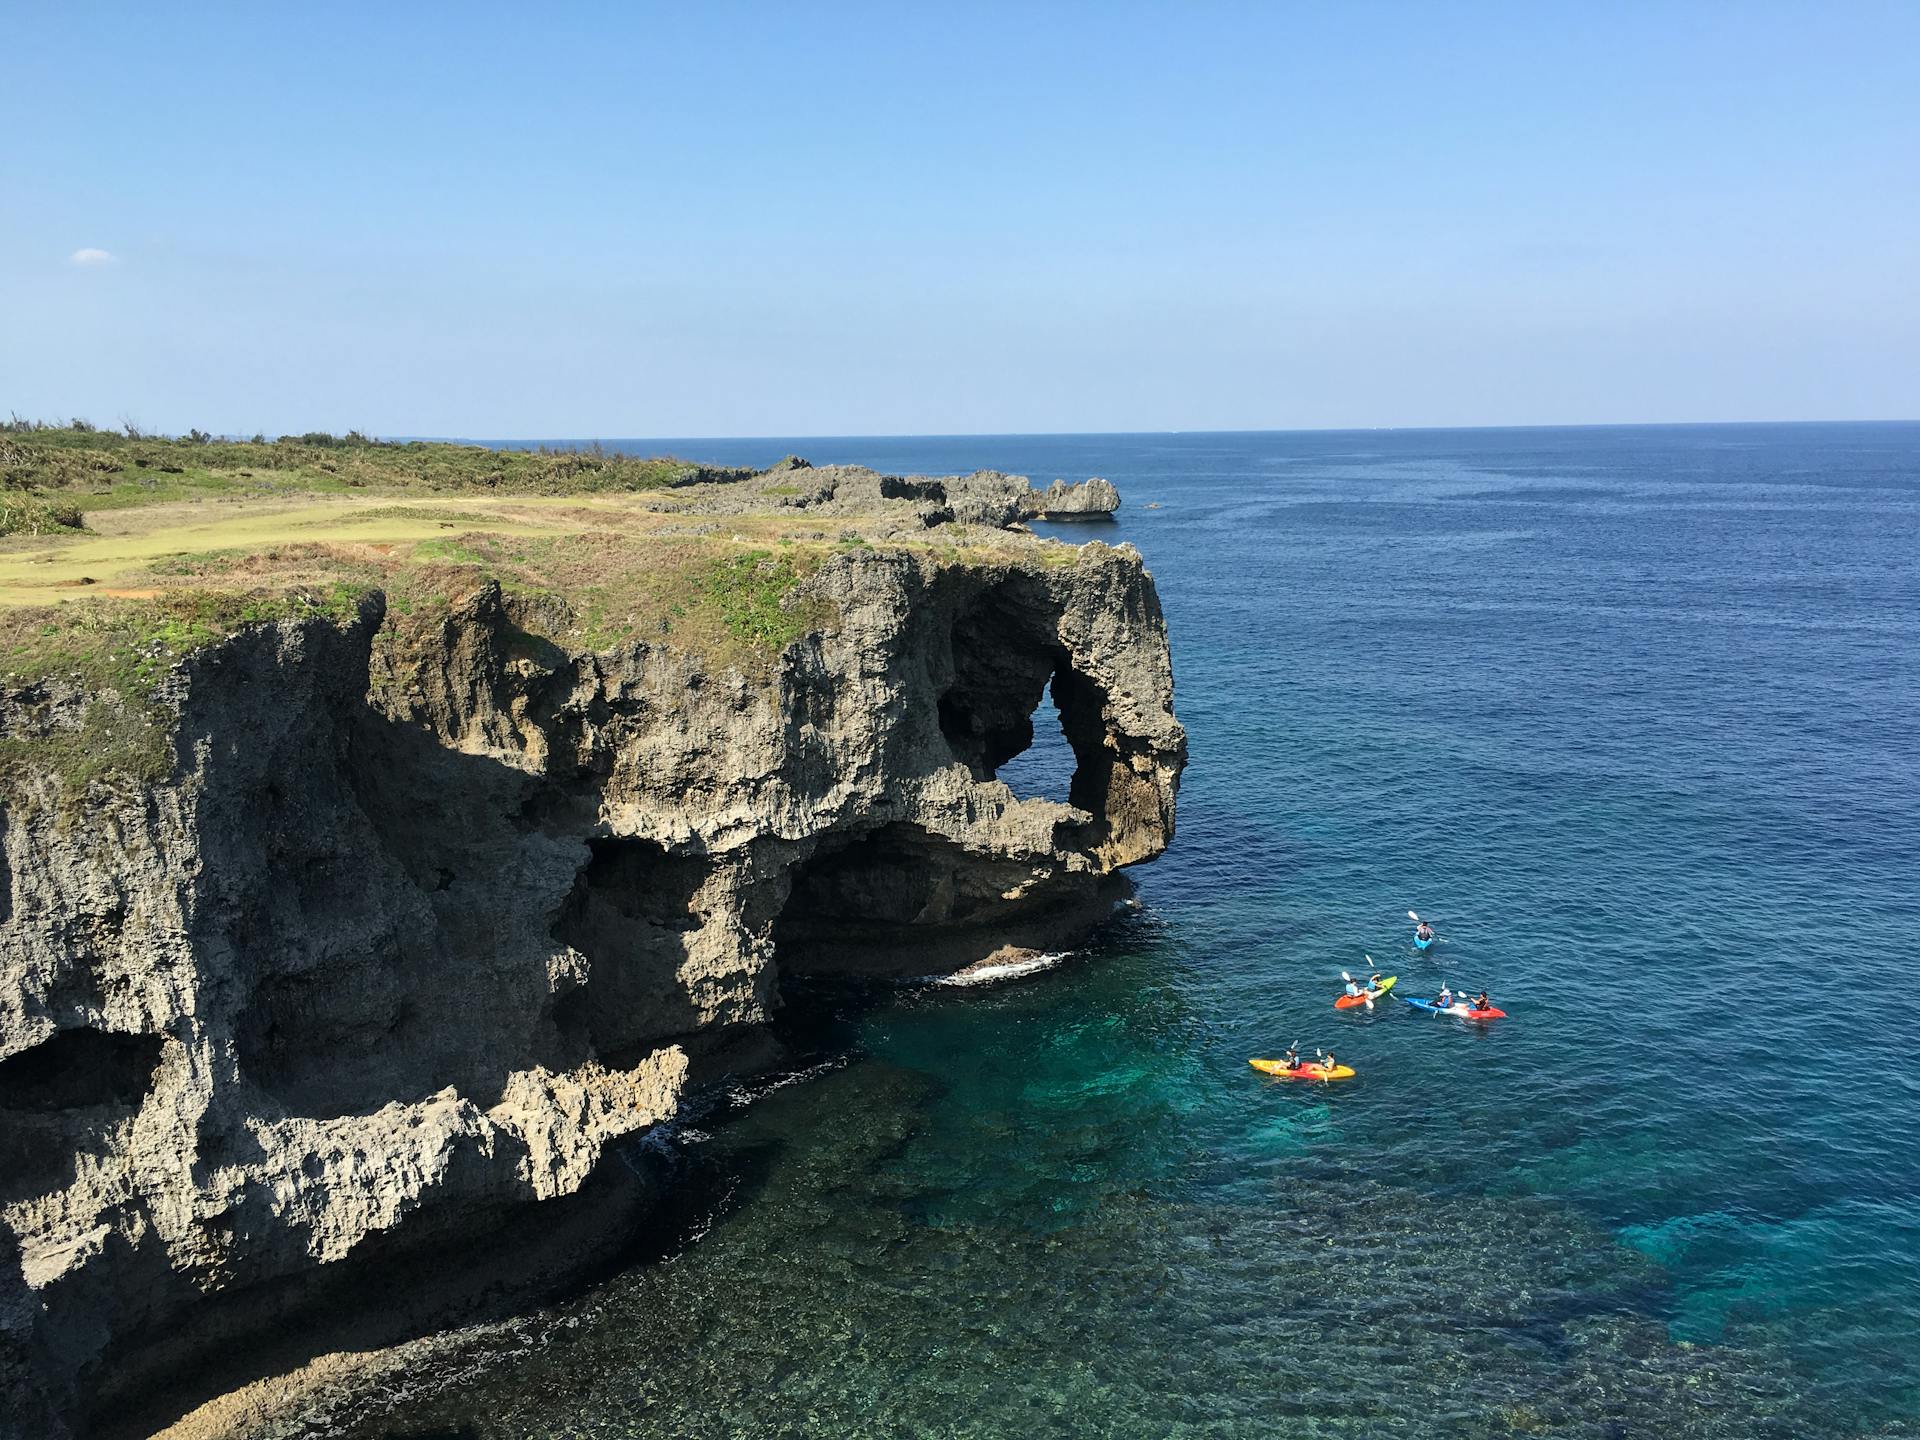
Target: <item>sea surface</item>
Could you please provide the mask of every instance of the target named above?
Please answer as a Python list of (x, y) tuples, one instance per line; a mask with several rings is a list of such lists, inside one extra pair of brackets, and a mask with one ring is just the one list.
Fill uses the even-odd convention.
[[(1050, 969), (996, 985), (791, 994), (787, 1020), (811, 1068), (718, 1107), (675, 1139), (684, 1197), (672, 1243), (568, 1303), (468, 1335), (352, 1404), (313, 1412), (287, 1432), (420, 1437), (1368, 1437), (1822, 1438), (1920, 1435), (1920, 1015), (1911, 980), (1920, 932), (1920, 424), (631, 442), (625, 448), (763, 465), (790, 451), (902, 473), (1000, 468), (1047, 481), (1104, 474), (1125, 496), (1118, 520), (1058, 532), (1137, 545), (1160, 583), (1192, 753), (1172, 851), (1136, 873), (1141, 907)], [(1334, 1011), (1341, 975), (1369, 958), (1408, 994), (1485, 986), (1510, 1018), (1483, 1028), (1385, 1001), (1369, 1014)], [(1331, 1087), (1264, 1079), (1245, 1063), (1294, 1043), (1333, 1050), (1359, 1077)], [(1064, 743), (1050, 733), (1007, 774), (1033, 793), (1064, 785)], [(1435, 921), (1442, 943), (1416, 954), (1409, 909)]]

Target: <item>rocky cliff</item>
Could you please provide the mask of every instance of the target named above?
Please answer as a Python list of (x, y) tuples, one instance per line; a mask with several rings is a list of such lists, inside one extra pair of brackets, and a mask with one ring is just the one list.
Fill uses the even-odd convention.
[[(254, 623), (180, 658), (153, 691), (168, 754), (157, 781), (88, 780), (16, 764), (0, 815), (0, 1386), (22, 1434), (133, 1431), (261, 1368), (337, 1343), (371, 1343), (540, 1292), (628, 1244), (658, 1184), (631, 1139), (673, 1118), (705, 1076), (765, 1061), (777, 979), (812, 972), (921, 973), (1072, 939), (1125, 893), (1120, 870), (1168, 844), (1183, 753), (1163, 623), (1150, 576), (1132, 549), (1008, 541), (979, 553), (862, 544), (834, 551), (794, 596), (819, 623), (758, 666), (725, 667), (661, 642), (582, 647), (563, 600), (482, 579), (429, 619), (396, 613), (377, 589), (344, 614)], [(817, 509), (892, 500), (908, 530), (964, 519), (1006, 525), (993, 480), (952, 486), (814, 471), (758, 482)], [(0, 693), (0, 735), (27, 745), (84, 739), (111, 698), (50, 675)], [(1032, 741), (1032, 712), (1050, 690), (1077, 763), (1068, 803), (1015, 796), (995, 771)]]

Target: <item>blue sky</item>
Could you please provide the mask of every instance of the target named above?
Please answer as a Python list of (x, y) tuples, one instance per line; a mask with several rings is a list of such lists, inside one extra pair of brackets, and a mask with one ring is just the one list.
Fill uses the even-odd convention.
[(13, 4), (0, 102), (0, 411), (244, 433), (357, 426), (377, 433), (507, 436), (796, 435), (1916, 417), (1920, 403), (1920, 4), (642, 6), (150, 6)]

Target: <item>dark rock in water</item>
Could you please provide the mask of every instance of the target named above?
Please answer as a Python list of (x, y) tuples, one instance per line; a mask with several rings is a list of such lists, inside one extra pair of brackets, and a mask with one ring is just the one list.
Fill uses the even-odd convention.
[[(158, 783), (72, 787), (51, 769), (10, 779), (0, 820), (0, 1362), (14, 1425), (131, 1431), (317, 1349), (377, 1345), (547, 1290), (631, 1245), (659, 1191), (630, 1140), (677, 1115), (700, 1076), (757, 1054), (781, 971), (913, 974), (958, 969), (1009, 946), (1048, 950), (1104, 916), (1127, 885), (1119, 871), (1166, 848), (1185, 751), (1159, 602), (1137, 552), (1019, 540), (984, 558), (872, 547), (834, 556), (806, 584), (834, 621), (784, 648), (765, 676), (710, 672), (697, 657), (642, 643), (600, 653), (571, 648), (542, 600), (483, 584), (425, 635), (398, 627), (377, 594), (348, 622), (317, 618), (256, 625), (190, 656), (158, 690), (171, 767)], [(873, 473), (792, 467), (828, 512), (866, 501), (1004, 525), (1029, 512), (1026, 482), (984, 473), (886, 497)], [(1032, 713), (1050, 689), (1077, 763), (1068, 803), (1015, 797), (994, 771), (1032, 741)], [(43, 682), (0, 696), (0, 730), (9, 736), (77, 732), (97, 695)], [(686, 489), (692, 513), (742, 490), (731, 481)]]

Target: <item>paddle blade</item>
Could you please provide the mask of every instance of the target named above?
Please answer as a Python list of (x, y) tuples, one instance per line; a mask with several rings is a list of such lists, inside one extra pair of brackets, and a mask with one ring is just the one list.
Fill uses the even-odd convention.
[(1416, 912), (1409, 910), (1407, 913), (1409, 918), (1413, 920), (1417, 923), (1419, 922), (1419, 918)]

